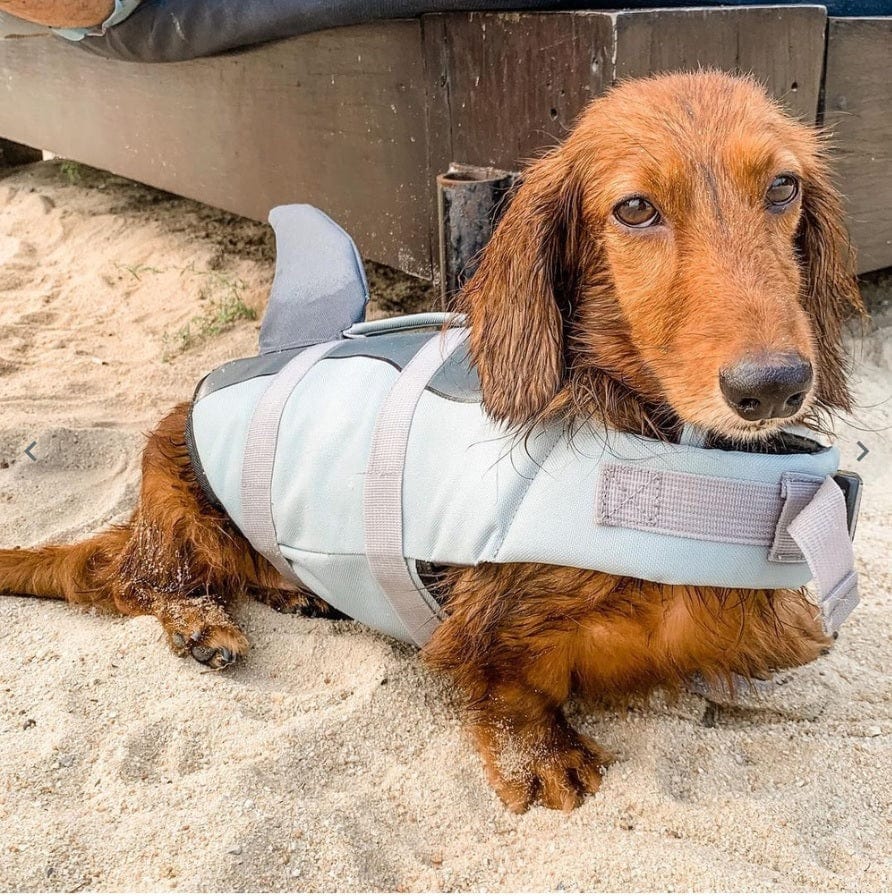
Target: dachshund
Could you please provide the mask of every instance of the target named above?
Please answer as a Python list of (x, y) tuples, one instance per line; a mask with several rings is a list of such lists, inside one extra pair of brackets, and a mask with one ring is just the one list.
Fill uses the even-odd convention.
[[(469, 320), (471, 356), (479, 374), (484, 406), (492, 417), (521, 432), (544, 420), (599, 421), (616, 430), (677, 442), (682, 425), (693, 424), (725, 444), (757, 446), (791, 422), (823, 427), (830, 414), (851, 409), (841, 338), (845, 318), (863, 311), (839, 196), (831, 184), (821, 135), (786, 115), (753, 79), (704, 70), (625, 82), (589, 104), (564, 142), (530, 164), (458, 302)], [(424, 649), (422, 659), (453, 682), (467, 710), (467, 723), (491, 784), (508, 807), (520, 813), (536, 802), (568, 811), (598, 789), (610, 757), (596, 742), (572, 729), (561, 708), (572, 694), (596, 702), (617, 701), (658, 688), (677, 691), (696, 674), (711, 682), (759, 678), (813, 661), (831, 644), (805, 591), (711, 588), (664, 585), (575, 568), (530, 564), (483, 564), (443, 570), (438, 581), (446, 617)], [(338, 613), (320, 598), (289, 585), (205, 496), (191, 467), (184, 434), (189, 406), (181, 403), (151, 433), (143, 456), (140, 501), (130, 521), (76, 544), (0, 551), (0, 593), (56, 597), (129, 615), (152, 614), (161, 622), (173, 650), (220, 669), (244, 654), (249, 643), (230, 612), (238, 597), (250, 595), (281, 611), (337, 617)]]

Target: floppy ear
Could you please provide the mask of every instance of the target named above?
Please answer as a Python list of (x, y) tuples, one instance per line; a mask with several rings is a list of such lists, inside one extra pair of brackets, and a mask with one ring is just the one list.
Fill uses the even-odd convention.
[(478, 269), (461, 294), (458, 305), (469, 315), (471, 352), (479, 373), (484, 406), (493, 417), (516, 425), (533, 421), (557, 394), (565, 377), (565, 319), (571, 311), (574, 273), (567, 266), (567, 260), (577, 257), (579, 202), (569, 164), (563, 150), (559, 148), (530, 167), (484, 252)]
[(854, 256), (845, 226), (842, 200), (832, 185), (827, 168), (821, 162), (803, 184), (803, 206), (797, 241), (804, 268), (805, 305), (815, 322), (819, 363), (818, 398), (823, 405), (851, 411), (851, 402), (846, 379), (842, 341), (842, 327), (845, 320), (854, 314), (863, 315), (865, 311), (855, 275)]

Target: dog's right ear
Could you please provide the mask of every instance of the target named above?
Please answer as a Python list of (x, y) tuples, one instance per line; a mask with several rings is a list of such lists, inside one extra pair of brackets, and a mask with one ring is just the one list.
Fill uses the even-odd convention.
[(857, 282), (854, 253), (846, 229), (842, 198), (833, 185), (825, 161), (819, 158), (808, 173), (803, 186), (802, 210), (797, 245), (804, 268), (805, 307), (814, 320), (819, 355), (818, 398), (828, 407), (851, 411), (851, 402), (845, 370), (845, 356), (842, 340), (844, 323), (851, 316), (867, 316)]
[(478, 269), (462, 292), (458, 304), (469, 315), (471, 353), (479, 374), (484, 407), (493, 418), (518, 426), (534, 421), (559, 392), (565, 376), (565, 323), (572, 306), (571, 272), (566, 269), (565, 259), (574, 258), (574, 243), (578, 229), (579, 201), (568, 161), (560, 148), (530, 167), (485, 250)]

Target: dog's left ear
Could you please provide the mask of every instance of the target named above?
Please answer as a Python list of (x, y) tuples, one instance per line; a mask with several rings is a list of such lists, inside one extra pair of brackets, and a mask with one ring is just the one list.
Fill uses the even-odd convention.
[(815, 322), (820, 371), (817, 392), (818, 398), (824, 405), (847, 411), (851, 409), (851, 401), (845, 375), (842, 330), (844, 321), (854, 315), (863, 315), (865, 310), (856, 279), (854, 255), (845, 226), (842, 200), (833, 186), (827, 168), (819, 162), (803, 182), (803, 204), (797, 242), (803, 265), (805, 306)]

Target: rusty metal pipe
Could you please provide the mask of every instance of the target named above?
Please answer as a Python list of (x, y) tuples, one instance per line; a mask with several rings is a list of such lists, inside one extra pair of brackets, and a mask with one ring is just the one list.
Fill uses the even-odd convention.
[(437, 176), (441, 297), (444, 308), (450, 308), (456, 295), (477, 268), (481, 251), (489, 240), (505, 204), (505, 198), (517, 179), (516, 173), (491, 168), (452, 163), (446, 173)]

